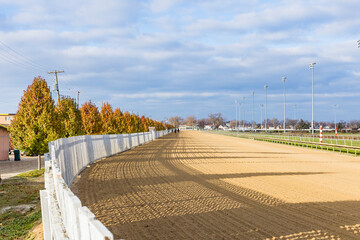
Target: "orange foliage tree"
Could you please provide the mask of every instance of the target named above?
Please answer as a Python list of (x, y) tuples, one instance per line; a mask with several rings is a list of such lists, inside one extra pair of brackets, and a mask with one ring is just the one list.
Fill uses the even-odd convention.
[(60, 138), (75, 136), (84, 134), (83, 133), (83, 127), (81, 113), (77, 106), (76, 102), (71, 98), (69, 97), (63, 97), (60, 101), (55, 107), (55, 111), (58, 122), (59, 120), (58, 129), (58, 133)]
[(126, 133), (127, 131), (126, 126), (126, 122), (125, 118), (123, 114), (119, 108), (116, 108), (114, 111), (114, 117), (116, 125), (116, 129), (117, 129), (116, 133), (119, 134)]
[(100, 113), (100, 115), (102, 123), (102, 134), (114, 134), (118, 133), (117, 125), (116, 124), (116, 120), (112, 108), (109, 103), (105, 103), (102, 107)]
[(80, 109), (82, 118), (83, 126), (85, 134), (89, 135), (96, 134), (100, 134), (102, 129), (101, 123), (102, 124), (100, 115), (98, 109), (95, 104), (93, 104), (90, 99), (90, 101), (84, 103)]
[(144, 132), (148, 132), (149, 130), (145, 116), (141, 116), (141, 121), (143, 126), (143, 130)]

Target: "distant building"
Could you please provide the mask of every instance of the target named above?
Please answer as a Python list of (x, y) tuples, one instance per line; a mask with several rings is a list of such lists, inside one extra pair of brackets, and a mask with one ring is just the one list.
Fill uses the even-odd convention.
[(4, 126), (9, 126), (11, 122), (14, 118), (17, 115), (15, 114), (0, 114), (0, 124)]
[(179, 127), (180, 130), (192, 130), (196, 129), (196, 126), (181, 125)]
[(225, 125), (226, 126), (221, 125), (217, 128), (220, 130), (226, 131), (230, 131), (231, 129), (229, 126)]
[(10, 141), (9, 137), (9, 133), (6, 126), (0, 124), (0, 161), (3, 160), (9, 160), (9, 141)]
[(211, 125), (205, 125), (204, 130), (213, 130), (213, 126)]

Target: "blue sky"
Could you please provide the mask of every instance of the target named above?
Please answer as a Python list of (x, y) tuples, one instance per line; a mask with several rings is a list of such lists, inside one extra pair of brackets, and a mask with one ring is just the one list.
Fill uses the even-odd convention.
[(18, 103), (23, 93), (34, 77), (40, 75), (53, 85), (54, 77), (45, 72), (55, 70), (66, 70), (59, 76), (60, 94), (75, 96), (71, 89), (80, 91), (80, 103), (90, 99), (100, 107), (102, 101), (109, 101), (112, 106), (146, 115), (161, 121), (175, 115), (205, 117), (210, 113), (222, 112), (227, 120), (235, 119), (235, 100), (245, 98), (244, 107), (246, 120), (251, 121), (252, 103), (251, 91), (255, 91), (255, 120), (260, 121), (260, 105), (265, 103), (264, 84), (268, 85), (268, 117), (283, 119), (283, 85), (280, 77), (286, 76), (287, 106), (287, 116), (311, 120), (311, 71), (308, 64), (315, 61), (315, 120), (334, 120), (334, 104), (338, 104), (337, 120), (360, 119), (360, 49), (357, 45), (360, 35), (360, 2), (356, 0), (328, 1), (294, 1), (220, 0), (209, 1), (157, 0), (149, 1), (127, 0), (79, 0), (75, 1), (15, 0), (0, 0), (0, 113), (16, 112)]

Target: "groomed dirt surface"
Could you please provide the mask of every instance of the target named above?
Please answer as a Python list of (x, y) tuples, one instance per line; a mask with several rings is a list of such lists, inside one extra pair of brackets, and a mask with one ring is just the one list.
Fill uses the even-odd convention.
[(173, 133), (155, 141), (95, 163), (86, 169), (74, 183), (72, 189), (81, 200), (114, 235), (116, 239), (316, 239), (360, 239), (360, 158), (335, 153), (211, 134), (192, 131), (183, 131), (176, 135)]

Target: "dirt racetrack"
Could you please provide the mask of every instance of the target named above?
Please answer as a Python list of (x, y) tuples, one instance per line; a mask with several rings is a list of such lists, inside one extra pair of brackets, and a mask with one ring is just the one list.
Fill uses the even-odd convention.
[(72, 186), (72, 190), (81, 200), (114, 235), (116, 239), (314, 239), (360, 239), (360, 158), (329, 152), (276, 144), (192, 131), (183, 131), (177, 134), (173, 133), (155, 141), (106, 159), (96, 162), (84, 171)]

